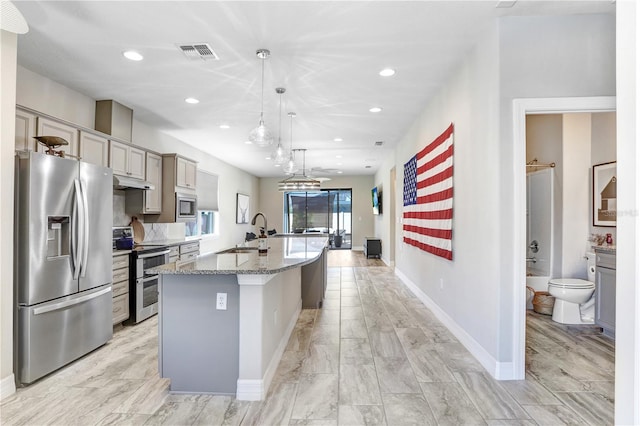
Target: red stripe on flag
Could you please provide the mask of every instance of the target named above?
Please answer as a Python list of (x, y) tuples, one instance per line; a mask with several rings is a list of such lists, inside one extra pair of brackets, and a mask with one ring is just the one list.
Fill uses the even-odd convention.
[(404, 231), (410, 232), (426, 236), (431, 237), (450, 240), (452, 236), (452, 231), (448, 229), (439, 229), (429, 228), (411, 225), (404, 225), (403, 228)]
[(453, 188), (448, 188), (448, 189), (435, 193), (423, 196), (417, 197), (417, 204), (424, 204), (439, 201), (447, 200), (453, 197)]
[(453, 176), (453, 166), (451, 166), (439, 173), (432, 176), (428, 178), (417, 182), (417, 189), (421, 189), (443, 181)]
[(452, 145), (447, 148), (447, 150), (435, 157), (431, 160), (418, 167), (417, 171), (418, 175), (425, 172), (430, 169), (444, 162), (453, 155), (453, 147)]
[(430, 144), (427, 146), (416, 155), (417, 159), (419, 160), (428, 154), (435, 149), (452, 135), (453, 131), (453, 123), (451, 123), (449, 127), (439, 136)]
[(432, 246), (409, 238), (405, 237), (403, 241), (407, 244), (411, 245), (425, 251), (444, 258), (448, 260), (452, 260), (452, 251)]
[(448, 210), (427, 211), (423, 211), (405, 212), (403, 215), (404, 218), (409, 219), (422, 219), (431, 220), (452, 219), (453, 209), (446, 209)]

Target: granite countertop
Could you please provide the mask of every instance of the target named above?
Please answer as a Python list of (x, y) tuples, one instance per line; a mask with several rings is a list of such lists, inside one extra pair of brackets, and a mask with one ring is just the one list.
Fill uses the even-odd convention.
[[(274, 274), (311, 263), (321, 255), (328, 241), (328, 237), (320, 238), (312, 238), (287, 236), (276, 238), (268, 238), (268, 252), (266, 256), (260, 256), (256, 250), (242, 253), (219, 253), (200, 256), (195, 261), (183, 265), (177, 262), (159, 266), (150, 270), (149, 272), (161, 274), (186, 274), (190, 275), (197, 274), (211, 275), (216, 274)], [(243, 247), (257, 247), (258, 240), (253, 240)]]

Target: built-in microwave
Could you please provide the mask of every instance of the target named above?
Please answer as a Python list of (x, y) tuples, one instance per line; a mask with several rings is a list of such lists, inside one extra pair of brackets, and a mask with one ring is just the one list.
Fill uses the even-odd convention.
[(176, 217), (175, 215), (176, 222), (180, 222), (195, 221), (197, 218), (197, 199), (195, 195), (190, 194), (176, 193)]

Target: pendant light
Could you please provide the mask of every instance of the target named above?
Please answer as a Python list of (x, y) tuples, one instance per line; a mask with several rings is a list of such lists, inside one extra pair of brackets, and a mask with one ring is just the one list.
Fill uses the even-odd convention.
[(248, 138), (250, 142), (255, 144), (260, 147), (265, 147), (270, 145), (274, 142), (271, 133), (265, 125), (263, 118), (264, 96), (264, 63), (266, 59), (270, 57), (270, 51), (266, 49), (258, 49), (256, 52), (257, 57), (262, 60), (262, 69), (261, 92), (261, 109), (260, 118), (258, 126), (251, 131)]
[(285, 150), (282, 145), (281, 141), (282, 129), (281, 123), (282, 119), (282, 95), (287, 90), (284, 88), (276, 88), (276, 93), (280, 95), (279, 110), (279, 124), (278, 143), (276, 148), (274, 152), (271, 157), (273, 160), (276, 166), (280, 166), (287, 162), (287, 158)]
[(304, 191), (308, 192), (315, 191), (320, 191), (321, 183), (317, 180), (306, 176), (305, 171), (305, 157), (306, 149), (297, 149), (293, 151), (302, 151), (303, 157), (303, 170), (302, 175), (294, 175), (279, 182), (278, 187), (279, 191)]
[(290, 118), (290, 139), (289, 158), (285, 165), (284, 164), (283, 171), (287, 174), (295, 174), (299, 170), (297, 165), (295, 161), (295, 154), (292, 145), (293, 141), (292, 132), (292, 128), (293, 118), (297, 116), (295, 112), (289, 112), (288, 115)]

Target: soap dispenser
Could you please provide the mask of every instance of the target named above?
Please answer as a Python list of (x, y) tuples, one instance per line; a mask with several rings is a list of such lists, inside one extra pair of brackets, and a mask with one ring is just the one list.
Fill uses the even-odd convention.
[(261, 256), (266, 256), (268, 247), (267, 238), (264, 228), (260, 228), (260, 234), (258, 238), (258, 254)]

